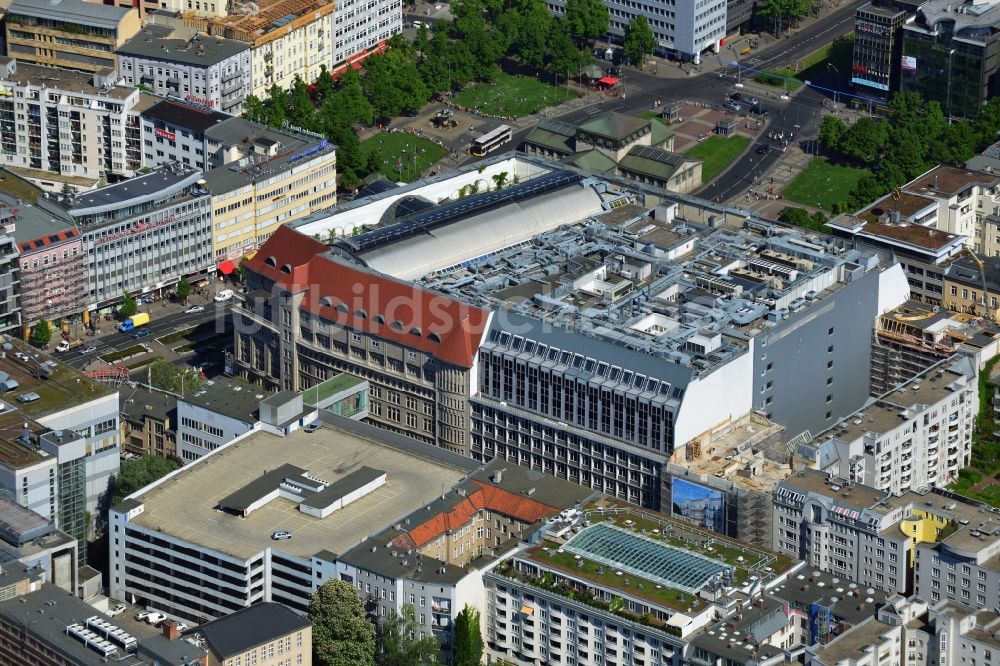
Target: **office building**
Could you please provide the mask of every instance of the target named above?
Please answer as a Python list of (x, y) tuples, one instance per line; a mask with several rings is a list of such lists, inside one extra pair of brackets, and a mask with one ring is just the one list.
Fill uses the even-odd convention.
[(115, 51), (139, 31), (141, 24), (138, 13), (135, 9), (110, 6), (78, 0), (60, 0), (54, 3), (47, 0), (13, 0), (7, 8), (5, 20), (7, 55), (26, 63), (79, 70), (93, 73), (108, 70), (107, 75), (113, 76), (117, 69)]
[(119, 399), (121, 410), (121, 434), (122, 450), (137, 455), (154, 455), (171, 458), (180, 458), (181, 454), (177, 445), (177, 397), (165, 392), (138, 386), (126, 385), (119, 388)]
[[(404, 428), (427, 440), (484, 461), (499, 456), (646, 506), (661, 508), (661, 475), (664, 462), (682, 463), (698, 454), (688, 446), (758, 409), (790, 436), (820, 432), (863, 405), (868, 388), (872, 323), (878, 314), (905, 301), (906, 283), (898, 267), (882, 271), (873, 257), (768, 225), (754, 226), (733, 211), (733, 225), (722, 224), (709, 203), (684, 197), (643, 207), (648, 193), (636, 185), (606, 177), (587, 177), (532, 158), (501, 156), (474, 168), (389, 191), (280, 229), (249, 263), (248, 294), (236, 307), (249, 328), (235, 336), (235, 370), (253, 380), (299, 391), (337, 371), (366, 377), (372, 385), (370, 421), (387, 428)], [(461, 198), (455, 193), (471, 183), (487, 181), (501, 172), (518, 183), (489, 194)], [(332, 249), (310, 237), (372, 224), (376, 230), (336, 241)]]
[[(54, 218), (33, 204), (0, 193), (0, 206), (14, 215), (13, 230), (18, 252), (19, 290), (22, 324), (29, 328), (42, 317), (50, 321), (57, 321), (62, 317), (79, 314), (85, 309), (87, 284), (86, 259), (79, 230), (66, 220)], [(7, 178), (18, 178), (11, 173)]]
[(143, 143), (143, 165), (152, 168), (171, 161), (185, 164), (204, 171), (211, 167), (205, 144), (205, 131), (232, 116), (173, 98), (161, 101), (142, 111), (141, 116)]
[(103, 178), (109, 180), (133, 175), (140, 168), (138, 119), (134, 112), (141, 98), (136, 88), (114, 86), (114, 78), (105, 73), (94, 74), (40, 66), (23, 61), (19, 58), (0, 58), (0, 125), (4, 130), (0, 139), (0, 157), (4, 165), (34, 182), (51, 181), (46, 188), (62, 191), (64, 186), (87, 189)]
[[(337, 573), (337, 558), (372, 534), (402, 520), (417, 507), (426, 506), (474, 470), (474, 461), (351, 420), (333, 418), (318, 432), (295, 431), (283, 437), (269, 432), (252, 432), (188, 465), (156, 486), (132, 496), (110, 510), (111, 557), (109, 579), (110, 597), (156, 608), (172, 616), (203, 623), (262, 601), (276, 601), (304, 613), (313, 590)], [(275, 541), (269, 536), (278, 528), (292, 533), (292, 539)], [(190, 561), (190, 553), (197, 553), (197, 562)]]
[(212, 109), (235, 115), (242, 113), (243, 101), (249, 93), (251, 82), (251, 52), (249, 43), (196, 32), (191, 36), (167, 26), (149, 24), (133, 38), (118, 48), (119, 72), (127, 85), (144, 85), (156, 94), (176, 97)]
[(115, 621), (81, 600), (50, 584), (44, 583), (32, 590), (0, 602), (0, 662), (14, 664), (44, 664), (48, 666), (100, 666), (104, 664), (121, 662), (141, 666), (156, 666), (166, 664), (207, 664), (209, 657), (205, 649), (183, 640), (171, 640), (151, 628), (145, 628), (135, 623), (126, 631)]
[[(699, 5), (679, 3), (674, 5), (645, 1), (636, 3), (617, 0), (606, 0), (609, 16), (608, 38), (620, 43), (631, 20), (640, 15), (645, 16), (653, 33), (655, 41), (654, 54), (675, 56), (682, 59), (700, 63), (701, 54), (707, 51), (718, 54), (727, 34), (727, 0), (709, 0)], [(565, 13), (565, 0), (550, 0), (547, 4), (551, 12), (558, 18)]]
[(946, 0), (929, 0), (918, 6), (915, 16), (905, 22), (902, 33), (901, 90), (917, 92), (925, 99), (937, 101), (947, 117), (972, 118), (991, 97), (997, 96), (998, 50), (1000, 46), (1000, 7), (995, 2), (953, 3)]
[(899, 90), (900, 61), (902, 53), (902, 26), (915, 12), (917, 3), (894, 0), (877, 0), (858, 7), (855, 13), (854, 38), (851, 79), (852, 86), (857, 93), (871, 99), (887, 101), (892, 93)]
[(275, 658), (284, 663), (309, 666), (312, 662), (312, 623), (279, 603), (263, 602), (238, 611), (185, 632), (184, 640), (203, 647), (208, 651), (208, 660), (205, 666), (227, 666), (235, 663), (250, 664), (258, 663), (258, 654), (263, 664)]
[[(818, 434), (806, 447), (816, 451), (810, 455), (816, 466), (843, 479), (900, 495), (908, 491), (946, 486), (957, 479), (959, 470), (969, 464), (972, 452), (972, 435), (978, 408), (978, 369), (973, 358), (962, 356), (944, 361), (877, 398), (826, 431)], [(806, 455), (800, 445), (799, 455)]]
[(254, 251), (281, 225), (290, 224), (316, 211), (336, 205), (336, 148), (320, 135), (314, 133), (279, 131), (239, 118), (231, 118), (205, 129), (206, 153), (213, 168), (206, 172), (204, 186), (211, 196), (212, 216), (212, 245), (216, 263), (229, 262), (237, 265), (241, 257)]
[[(5, 497), (0, 497), (0, 571), (6, 573), (24, 567), (38, 576), (40, 580), (61, 588), (72, 595), (76, 593), (78, 579), (78, 548), (85, 547), (72, 537), (54, 526), (54, 520), (49, 520)], [(11, 592), (5, 590), (0, 597)]]
[(211, 201), (199, 184), (202, 179), (202, 171), (175, 163), (141, 176), (76, 196), (47, 195), (39, 200), (38, 205), (55, 216), (71, 221), (80, 231), (88, 259), (87, 271), (89, 286), (88, 309), (94, 309), (119, 300), (124, 292), (139, 293), (169, 289), (183, 276), (194, 277), (212, 270), (211, 249)]
[(333, 72), (338, 71), (361, 62), (369, 55), (382, 51), (387, 41), (394, 35), (401, 32), (403, 27), (402, 4), (399, 0), (377, 0), (363, 4), (360, 0), (348, 0), (338, 3), (333, 17)]
[(178, 444), (177, 456), (185, 463), (195, 460), (251, 431), (259, 428), (261, 424), (260, 404), (267, 396), (256, 388), (220, 377), (206, 382), (195, 390), (191, 390), (176, 399)]

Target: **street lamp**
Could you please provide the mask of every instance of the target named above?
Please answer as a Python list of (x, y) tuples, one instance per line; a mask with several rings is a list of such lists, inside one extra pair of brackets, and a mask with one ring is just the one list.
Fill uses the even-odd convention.
[(952, 80), (952, 57), (956, 50), (957, 49), (951, 49), (948, 53), (947, 91), (946, 94), (946, 103), (948, 115), (948, 122), (950, 126), (952, 122), (951, 84)]
[[(831, 69), (836, 72), (837, 76), (837, 85), (841, 84), (840, 83), (840, 73), (836, 66), (831, 63), (827, 62), (826, 67), (828, 71)], [(834, 88), (834, 110), (836, 113), (836, 106), (838, 102), (838, 92), (836, 88)]]

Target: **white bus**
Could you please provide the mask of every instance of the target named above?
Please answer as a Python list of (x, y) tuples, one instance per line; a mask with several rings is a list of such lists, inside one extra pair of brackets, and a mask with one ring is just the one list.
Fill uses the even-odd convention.
[(478, 157), (482, 157), (496, 150), (512, 140), (512, 128), (507, 125), (502, 125), (489, 132), (479, 137), (473, 141), (469, 151), (471, 155)]

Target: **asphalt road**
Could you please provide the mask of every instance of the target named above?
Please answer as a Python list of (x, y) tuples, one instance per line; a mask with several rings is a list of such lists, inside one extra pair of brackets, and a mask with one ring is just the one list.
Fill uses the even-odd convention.
[[(176, 306), (163, 307), (160, 303), (152, 303), (142, 307), (142, 311), (150, 313), (151, 319), (149, 326), (150, 335), (139, 339), (132, 338), (130, 333), (122, 333), (117, 330), (118, 321), (101, 321), (101, 334), (95, 337), (83, 336), (84, 344), (65, 352), (56, 354), (60, 360), (79, 370), (102, 355), (143, 343), (155, 351), (167, 349), (155, 339), (173, 332), (190, 328), (206, 322), (216, 321), (215, 329), (219, 334), (228, 326), (231, 331), (231, 303), (206, 304), (204, 312), (198, 313), (176, 312)], [(92, 345), (98, 349), (93, 354), (84, 354), (82, 350)], [(174, 342), (171, 346), (183, 345), (183, 342)]]
[[(630, 113), (652, 110), (654, 101), (666, 104), (673, 101), (698, 100), (713, 104), (721, 104), (726, 94), (736, 89), (737, 69), (732, 67), (681, 77), (655, 76), (628, 66), (623, 75), (624, 97), (610, 98), (597, 104), (559, 116), (560, 121), (575, 123), (602, 112), (611, 111)], [(741, 61), (743, 66), (755, 69), (778, 69), (801, 59), (853, 29), (855, 10), (866, 0), (855, 0), (784, 38), (758, 50), (754, 55)], [(798, 149), (797, 141), (817, 136), (822, 104), (829, 94), (805, 86), (786, 101), (766, 100), (763, 105), (770, 111), (763, 136), (772, 131), (795, 134), (796, 141), (789, 145), (788, 150)], [(739, 194), (780, 158), (780, 148), (763, 157), (756, 154), (756, 144), (729, 169), (699, 192), (704, 197), (723, 201)], [(706, 64), (714, 57), (728, 65), (731, 52), (727, 50), (717, 56), (705, 56)], [(831, 73), (816, 84), (835, 87), (836, 74)], [(515, 133), (512, 144), (518, 147), (531, 128)], [(679, 67), (676, 63), (663, 62), (658, 67)]]

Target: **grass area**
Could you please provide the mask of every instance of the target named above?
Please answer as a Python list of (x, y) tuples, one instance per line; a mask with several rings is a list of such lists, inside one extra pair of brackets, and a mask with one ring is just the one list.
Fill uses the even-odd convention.
[(661, 118), (661, 113), (654, 111), (644, 111), (634, 114), (634, 115), (641, 118), (652, 120)]
[(100, 359), (108, 363), (113, 363), (132, 355), (148, 352), (148, 348), (144, 345), (138, 344), (140, 345), (134, 345), (118, 351), (105, 354), (100, 356)]
[(4, 191), (8, 194), (27, 201), (34, 202), (38, 197), (42, 195), (42, 190), (12, 172), (0, 168), (0, 191)]
[(152, 356), (144, 359), (129, 363), (126, 364), (126, 366), (130, 371), (145, 367), (156, 361), (162, 358), (158, 356)]
[(346, 373), (341, 373), (303, 392), (303, 399), (306, 404), (310, 405), (314, 405), (327, 399), (336, 394), (362, 383), (365, 379)]
[(738, 135), (729, 137), (712, 136), (689, 149), (686, 153), (688, 156), (703, 160), (702, 171), (702, 183), (708, 183), (724, 170), (743, 153), (751, 141), (748, 137)]
[(797, 63), (798, 71), (794, 77), (801, 81), (809, 81), (818, 82), (822, 85), (829, 86), (837, 81), (840, 86), (847, 86), (853, 62), (853, 52), (854, 40), (853, 35), (848, 35), (830, 43), (808, 55)]
[(182, 339), (186, 339), (196, 332), (198, 327), (196, 326), (171, 333), (155, 339), (165, 346)]
[(218, 345), (222, 345), (231, 340), (231, 335), (227, 333), (222, 333), (206, 338), (201, 338), (195, 341), (184, 344), (173, 348), (172, 351), (179, 354), (193, 351), (199, 348), (211, 348)]
[(542, 108), (555, 105), (579, 96), (577, 92), (561, 86), (554, 86), (533, 77), (519, 76), (501, 73), (495, 82), (470, 86), (455, 96), (456, 104), (470, 110), (477, 110), (487, 115), (519, 117), (538, 112)]
[(833, 163), (823, 156), (811, 160), (806, 169), (799, 173), (796, 177), (782, 193), (785, 199), (812, 207), (818, 207), (830, 213), (834, 204), (844, 202), (855, 187), (860, 179), (869, 174), (868, 170)]
[(393, 182), (402, 181), (408, 182), (418, 179), (430, 167), (446, 155), (448, 151), (430, 140), (402, 132), (390, 133), (382, 132), (360, 143), (366, 160), (371, 152), (378, 151), (381, 158), (379, 162), (379, 172)]
[(783, 88), (792, 91), (796, 90), (803, 85), (802, 81), (796, 78), (796, 72), (790, 68), (784, 68), (773, 70), (762, 70), (754, 74), (754, 80), (759, 83), (778, 88)]

